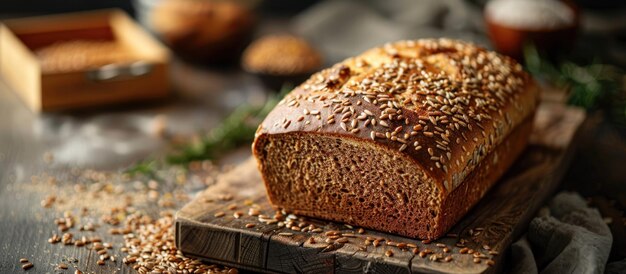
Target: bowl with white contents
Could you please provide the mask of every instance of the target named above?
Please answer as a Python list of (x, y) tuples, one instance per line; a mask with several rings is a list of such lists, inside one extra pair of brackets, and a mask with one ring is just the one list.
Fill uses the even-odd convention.
[(554, 56), (573, 48), (580, 22), (580, 14), (576, 6), (568, 0), (491, 0), (485, 7), (484, 15), (489, 36), (496, 50), (519, 60), (523, 58), (524, 47), (529, 44), (533, 44), (538, 50)]

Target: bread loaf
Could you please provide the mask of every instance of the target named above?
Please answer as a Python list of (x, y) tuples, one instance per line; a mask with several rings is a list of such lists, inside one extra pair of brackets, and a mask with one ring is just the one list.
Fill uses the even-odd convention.
[(487, 191), (523, 151), (531, 131), (534, 112), (538, 101), (538, 89), (527, 73), (514, 60), (468, 43), (446, 39), (401, 41), (370, 50), (317, 73), (286, 96), (259, 126), (253, 146), (253, 150), (272, 205), (297, 214), (327, 219), (410, 237), (432, 239), (444, 235)]

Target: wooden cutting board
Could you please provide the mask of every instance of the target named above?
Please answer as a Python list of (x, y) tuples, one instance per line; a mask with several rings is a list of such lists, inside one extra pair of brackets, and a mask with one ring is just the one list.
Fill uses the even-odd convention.
[[(464, 218), (451, 229), (448, 236), (427, 244), (417, 240), (369, 230), (361, 231), (357, 228), (342, 224), (290, 215), (280, 223), (272, 220), (276, 211), (271, 209), (265, 195), (265, 190), (254, 160), (249, 159), (221, 176), (215, 185), (209, 187), (178, 212), (176, 218), (176, 240), (178, 248), (186, 255), (200, 258), (208, 262), (261, 272), (296, 273), (363, 273), (409, 273), (413, 272), (444, 273), (490, 273), (499, 271), (506, 257), (505, 253), (512, 242), (521, 235), (536, 212), (556, 188), (573, 154), (573, 145), (577, 130), (585, 119), (584, 111), (556, 104), (543, 103), (537, 113), (531, 144), (510, 170)], [(296, 231), (282, 225), (293, 218), (293, 225), (299, 225), (306, 230), (319, 227), (324, 232)], [(370, 240), (378, 239), (380, 243), (377, 247), (371, 242), (365, 245), (368, 236)], [(332, 234), (342, 233), (340, 239), (333, 239)], [(257, 210), (265, 216), (251, 216)], [(466, 254), (467, 248), (480, 253)], [(479, 256), (480, 262), (475, 262), (475, 256)]]

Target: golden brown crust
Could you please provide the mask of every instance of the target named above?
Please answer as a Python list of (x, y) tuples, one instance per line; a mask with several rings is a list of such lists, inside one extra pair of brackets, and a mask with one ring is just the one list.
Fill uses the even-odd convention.
[[(482, 176), (488, 180), (463, 184), (477, 190), (466, 193), (468, 203), (460, 202), (461, 210), (449, 204), (458, 193), (465, 192), (456, 190), (477, 168), (516, 128), (533, 115), (538, 99), (538, 90), (534, 83), (516, 62), (511, 59), (464, 42), (445, 39), (432, 40), (402, 41), (376, 48), (317, 73), (285, 97), (259, 127), (253, 149), (258, 160), (263, 161), (260, 152), (267, 149), (260, 140), (262, 136), (290, 133), (324, 133), (364, 140), (372, 140), (413, 159), (421, 174), (425, 174), (438, 190), (432, 206), (437, 207), (437, 227), (432, 231), (409, 234), (430, 237), (447, 229), (478, 200), (504, 170), (492, 170), (494, 175), (486, 174)], [(507, 164), (497, 165), (495, 169), (506, 169), (518, 153), (500, 156)], [(517, 142), (514, 151), (521, 151), (525, 142)], [(284, 182), (294, 183), (285, 178)]]

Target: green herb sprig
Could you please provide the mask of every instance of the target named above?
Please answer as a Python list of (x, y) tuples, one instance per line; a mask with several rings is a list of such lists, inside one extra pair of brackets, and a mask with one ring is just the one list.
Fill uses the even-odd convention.
[(243, 105), (237, 108), (219, 124), (198, 141), (192, 142), (176, 148), (174, 153), (166, 158), (168, 164), (183, 165), (194, 161), (209, 160), (214, 159), (225, 152), (249, 143), (254, 139), (254, 135), (259, 124), (269, 113), (274, 107), (292, 88), (285, 85), (279, 93), (271, 95), (262, 106)]
[(565, 61), (558, 64), (554, 64), (541, 56), (534, 46), (527, 46), (525, 49), (525, 59), (526, 67), (531, 74), (536, 78), (550, 83), (560, 88), (568, 90), (568, 104), (582, 107), (588, 110), (592, 111), (601, 109), (607, 111), (611, 120), (617, 125), (621, 127), (626, 127), (626, 97), (623, 84), (624, 71), (615, 66), (599, 63), (596, 59), (588, 65), (580, 65), (570, 61)]

